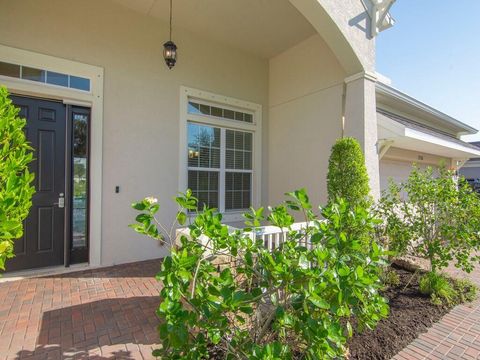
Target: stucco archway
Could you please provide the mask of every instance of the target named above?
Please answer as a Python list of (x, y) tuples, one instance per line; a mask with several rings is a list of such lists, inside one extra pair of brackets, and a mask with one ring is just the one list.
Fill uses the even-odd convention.
[(355, 74), (360, 72), (373, 70), (374, 58), (374, 52), (369, 52), (370, 48), (374, 48), (373, 40), (367, 38), (365, 31), (362, 31), (357, 27), (352, 26), (352, 21), (355, 17), (363, 19), (369, 27), (369, 19), (361, 0), (350, 0), (343, 4), (336, 0), (289, 0), (292, 5), (305, 17), (322, 37), (336, 56), (338, 60), (349, 75)]

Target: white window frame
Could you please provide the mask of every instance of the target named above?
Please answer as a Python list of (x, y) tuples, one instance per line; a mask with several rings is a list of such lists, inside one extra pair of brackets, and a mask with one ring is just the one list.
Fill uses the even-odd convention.
[[(188, 122), (197, 123), (203, 125), (218, 127), (222, 129), (230, 129), (250, 132), (253, 134), (252, 165), (252, 186), (251, 193), (252, 206), (259, 207), (261, 200), (261, 185), (262, 135), (261, 131), (262, 127), (262, 106), (258, 104), (204, 91), (183, 86), (180, 87), (180, 143), (179, 154), (180, 158), (179, 167), (179, 192), (184, 192), (188, 186)], [(233, 120), (205, 115), (192, 114), (188, 113), (188, 104), (189, 100), (228, 109), (248, 112), (253, 114), (253, 123), (244, 122), (237, 120)], [(241, 221), (243, 219), (242, 214), (246, 210), (231, 210), (225, 211), (224, 207), (225, 205), (225, 172), (231, 170), (225, 168), (225, 159), (221, 155), (220, 164), (220, 169), (213, 169), (213, 171), (219, 171), (219, 210), (223, 215), (223, 219), (227, 222)], [(221, 146), (225, 147), (225, 131), (221, 129)], [(209, 171), (209, 168), (202, 168), (201, 171)], [(238, 171), (231, 169), (232, 173)]]

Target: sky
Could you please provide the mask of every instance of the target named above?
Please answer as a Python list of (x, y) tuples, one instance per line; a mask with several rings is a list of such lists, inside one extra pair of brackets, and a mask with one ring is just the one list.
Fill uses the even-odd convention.
[[(449, 115), (480, 130), (480, 0), (397, 0), (390, 11), (396, 21), (395, 26), (382, 32), (377, 37), (377, 71), (392, 80), (392, 86)], [(480, 141), (480, 134), (461, 137), (468, 141)]]

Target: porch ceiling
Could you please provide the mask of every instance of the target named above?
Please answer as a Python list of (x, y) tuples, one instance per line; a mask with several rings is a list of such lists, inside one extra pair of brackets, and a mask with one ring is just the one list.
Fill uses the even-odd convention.
[[(302, 14), (287, 0), (173, 0), (173, 20), (174, 28), (183, 28), (198, 34), (255, 54), (263, 58), (270, 58), (314, 34), (315, 30)], [(111, 0), (121, 5), (146, 15), (154, 17), (166, 22), (169, 20), (169, 0)]]

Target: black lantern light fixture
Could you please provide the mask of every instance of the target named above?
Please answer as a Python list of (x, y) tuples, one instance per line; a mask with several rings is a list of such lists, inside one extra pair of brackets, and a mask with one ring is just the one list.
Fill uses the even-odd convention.
[(172, 41), (172, 0), (170, 0), (170, 34), (169, 41), (163, 44), (164, 48), (164, 49), (163, 53), (165, 62), (169, 69), (172, 69), (175, 65), (177, 57), (177, 48), (176, 44)]

